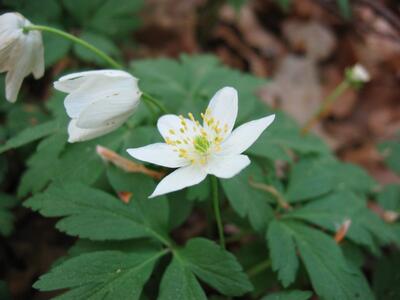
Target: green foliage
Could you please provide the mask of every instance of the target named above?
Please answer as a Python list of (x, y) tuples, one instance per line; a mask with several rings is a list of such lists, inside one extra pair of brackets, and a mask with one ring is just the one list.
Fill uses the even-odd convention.
[(261, 300), (305, 300), (309, 299), (312, 295), (312, 293), (308, 291), (307, 291), (291, 290), (293, 291), (289, 291), (273, 293), (262, 298)]
[(348, 0), (337, 0), (337, 4), (343, 17), (347, 19), (350, 19), (352, 15), (351, 7), (350, 5), (350, 1)]
[(196, 238), (189, 241), (185, 247), (185, 248), (178, 252), (177, 258), (182, 260), (186, 267), (202, 280), (223, 294), (231, 296), (240, 296), (247, 292), (252, 290), (252, 286), (247, 277), (243, 272), (235, 257), (230, 253), (222, 249), (212, 241), (200, 238)]
[[(67, 184), (52, 185), (44, 192), (36, 195), (25, 202), (24, 205), (34, 210), (38, 211), (43, 215), (49, 217), (65, 217), (56, 224), (58, 229), (71, 235), (87, 238), (94, 240), (119, 240), (143, 237), (158, 237), (159, 234), (151, 226), (154, 221), (147, 219), (149, 215), (154, 217), (152, 207), (138, 201), (131, 202), (129, 205), (125, 204), (120, 200), (104, 192), (88, 187), (79, 183), (71, 183)], [(156, 213), (161, 213), (168, 214), (167, 207), (163, 206), (163, 201), (153, 202), (157, 207)]]
[(9, 236), (13, 229), (13, 225), (14, 217), (11, 211), (9, 210), (11, 209), (17, 205), (19, 201), (15, 198), (9, 195), (2, 193), (0, 193), (0, 234), (4, 236)]
[(389, 168), (396, 172), (398, 174), (400, 174), (400, 142), (396, 141), (388, 141), (380, 144), (379, 147), (380, 152), (381, 152), (385, 159), (385, 162)]
[[(250, 222), (255, 229), (259, 231), (265, 231), (266, 228), (273, 216), (273, 212), (270, 205), (266, 193), (250, 187), (249, 182), (250, 179), (257, 181), (262, 180), (262, 172), (255, 162), (239, 174), (231, 179), (221, 180), (221, 183), (225, 193), (233, 209), (242, 217), (248, 217)], [(244, 189), (247, 193), (243, 193)]]
[(57, 266), (49, 273), (43, 276), (34, 285), (35, 288), (46, 291), (69, 288), (68, 292), (57, 298), (62, 299), (139, 299), (144, 285), (149, 278), (158, 259), (166, 253), (166, 251), (151, 248), (144, 251), (137, 251), (130, 253), (125, 253), (117, 251), (108, 251), (94, 252), (80, 255), (67, 260)]
[(375, 271), (373, 275), (373, 288), (377, 300), (394, 300), (400, 298), (400, 287), (398, 283), (400, 278), (400, 258), (397, 253), (396, 255), (391, 254), (391, 255), (387, 257), (380, 260), (377, 264)]
[[(374, 299), (365, 279), (359, 270), (348, 264), (340, 249), (333, 239), (320, 231), (297, 222), (289, 221), (274, 221), (280, 224), (274, 228), (274, 234), (269, 234), (269, 238), (277, 239), (280, 232), (281, 236), (288, 235), (294, 240), (297, 249), (310, 277), (311, 282), (317, 294), (325, 299)], [(295, 251), (294, 244), (291, 242), (282, 245), (292, 249), (280, 250), (285, 253), (289, 253), (292, 258)], [(286, 266), (277, 261), (276, 265), (280, 270)], [(277, 241), (273, 241), (276, 246)]]
[(291, 202), (297, 202), (311, 199), (328, 193), (334, 191), (350, 191), (362, 194), (366, 194), (372, 190), (375, 184), (374, 180), (360, 168), (352, 165), (341, 163), (330, 157), (310, 157), (300, 161), (294, 165), (290, 173), (289, 184), (286, 193), (286, 198)]
[(270, 225), (266, 237), (270, 251), (270, 255), (272, 263), (273, 270), (278, 272), (278, 277), (284, 287), (288, 287), (295, 280), (299, 265), (295, 246), (295, 242), (290, 230), (284, 223), (280, 222), (273, 221)]
[(351, 225), (347, 234), (347, 237), (356, 243), (367, 246), (373, 251), (377, 252), (378, 246), (377, 241), (386, 244), (393, 242), (397, 239), (388, 229), (388, 225), (383, 222), (379, 217), (368, 209), (364, 200), (351, 193), (345, 192), (340, 193), (332, 194), (321, 198), (317, 201), (312, 202), (288, 214), (287, 217), (301, 219), (320, 226), (330, 231), (335, 232), (342, 223), (347, 219), (351, 220)]

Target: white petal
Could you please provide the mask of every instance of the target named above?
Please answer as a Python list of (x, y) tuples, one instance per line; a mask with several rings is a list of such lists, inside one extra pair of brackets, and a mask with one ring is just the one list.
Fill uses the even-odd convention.
[(34, 48), (33, 59), (33, 65), (32, 72), (35, 79), (37, 79), (41, 78), (44, 74), (45, 69), (44, 54), (44, 50), (41, 33), (37, 31), (31, 31), (30, 34), (31, 34), (35, 44)]
[(184, 166), (190, 163), (189, 161), (178, 156), (177, 152), (174, 152), (172, 148), (168, 145), (164, 143), (154, 143), (156, 144), (151, 144), (143, 147), (127, 149), (127, 151), (130, 155), (136, 159), (147, 162), (166, 167), (171, 168), (176, 168)]
[(199, 183), (204, 180), (207, 174), (204, 170), (195, 165), (188, 165), (190, 166), (183, 167), (176, 170), (164, 178), (160, 181), (155, 190), (148, 198), (151, 198), (168, 193), (180, 190), (186, 187), (198, 184)]
[(124, 91), (121, 89), (118, 96), (107, 97), (93, 103), (85, 107), (80, 114), (78, 118), (77, 125), (82, 128), (94, 128), (99, 126), (110, 125), (120, 116), (124, 115), (128, 116), (132, 115), (135, 109), (139, 103), (140, 95), (135, 92), (131, 91)]
[(181, 120), (178, 116), (172, 114), (168, 114), (163, 116), (158, 119), (157, 126), (160, 133), (165, 140), (168, 137), (173, 140), (177, 138), (183, 138), (189, 136), (189, 137), (193, 135), (194, 134), (192, 130), (195, 125), (191, 120), (184, 118), (185, 122), (187, 123), (188, 131), (183, 134), (179, 131), (182, 127)]
[[(136, 106), (141, 94), (137, 84), (137, 79), (132, 76), (119, 76), (115, 75), (107, 77), (109, 72), (114, 73), (110, 71), (106, 73), (102, 73), (84, 77), (78, 77), (72, 81), (76, 80), (81, 82), (79, 86), (75, 86), (73, 82), (69, 87), (74, 86), (74, 89), (65, 99), (64, 104), (68, 115), (72, 118), (78, 118), (82, 112), (84, 110), (89, 106), (97, 103), (101, 101), (109, 102), (110, 106), (114, 100), (117, 106), (122, 102), (130, 104), (129, 109)], [(108, 118), (113, 118), (115, 115), (110, 114)], [(67, 86), (63, 86), (64, 89)], [(102, 123), (101, 119), (99, 122)]]
[(272, 115), (256, 120), (251, 121), (244, 124), (235, 129), (232, 133), (221, 145), (221, 150), (220, 154), (224, 155), (235, 154), (239, 154), (243, 152), (251, 146), (259, 137), (262, 133), (275, 119), (275, 115)]
[(18, 41), (13, 48), (9, 58), (9, 64), (13, 65), (9, 70), (6, 76), (6, 99), (11, 102), (15, 102), (16, 100), (24, 78), (31, 72), (31, 58), (32, 44), (25, 44)]
[(68, 132), (69, 136), (68, 141), (70, 143), (79, 142), (89, 140), (106, 134), (118, 128), (122, 123), (120, 122), (110, 126), (105, 126), (92, 129), (83, 129), (76, 126), (76, 120), (72, 119), (69, 124), (68, 127)]
[(84, 83), (88, 80), (94, 80), (102, 78), (109, 78), (113, 77), (128, 78), (133, 76), (126, 72), (118, 70), (96, 70), (94, 71), (87, 71), (69, 74), (62, 77), (58, 81), (54, 82), (54, 87), (58, 90), (66, 93), (70, 93), (77, 89)]
[[(211, 115), (216, 121), (220, 121), (220, 125), (223, 130), (225, 123), (227, 126), (227, 132), (222, 131), (224, 137), (228, 136), (232, 130), (238, 113), (238, 95), (236, 89), (229, 87), (224, 87), (217, 92), (210, 101), (207, 110), (210, 111)], [(207, 128), (207, 124), (203, 124), (204, 127)]]
[(250, 159), (245, 155), (232, 155), (226, 156), (220, 155), (222, 156), (215, 156), (211, 158), (207, 165), (207, 173), (214, 175), (221, 178), (230, 178), (238, 174), (239, 172), (250, 164)]

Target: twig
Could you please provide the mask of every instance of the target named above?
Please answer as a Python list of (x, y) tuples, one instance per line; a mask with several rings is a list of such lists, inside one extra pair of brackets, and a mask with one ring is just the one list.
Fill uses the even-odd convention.
[(257, 189), (265, 191), (273, 195), (277, 201), (278, 205), (279, 205), (286, 210), (288, 210), (292, 209), (291, 205), (288, 203), (287, 202), (284, 198), (276, 189), (276, 188), (270, 185), (265, 184), (256, 182), (250, 177), (249, 180), (249, 185)]
[(111, 162), (111, 163), (127, 172), (132, 173), (142, 173), (151, 177), (155, 179), (161, 179), (166, 173), (149, 169), (142, 165), (134, 162), (123, 157), (111, 150), (99, 145), (96, 147), (96, 151), (99, 156), (106, 161)]

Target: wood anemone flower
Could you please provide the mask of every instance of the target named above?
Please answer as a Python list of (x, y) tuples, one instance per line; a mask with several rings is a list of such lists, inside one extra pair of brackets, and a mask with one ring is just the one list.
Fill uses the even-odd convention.
[(211, 100), (207, 109), (201, 116), (203, 120), (201, 125), (190, 112), (187, 117), (172, 115), (165, 115), (158, 119), (157, 126), (166, 143), (157, 143), (138, 148), (128, 149), (127, 152), (136, 159), (171, 168), (179, 168), (161, 180), (150, 198), (185, 188), (199, 183), (205, 179), (208, 174), (223, 178), (230, 178), (236, 175), (250, 163), (248, 156), (241, 154), (253, 144), (267, 127), (274, 121), (275, 115), (272, 115), (246, 123), (232, 131), (238, 112), (238, 100), (237, 91), (231, 87), (224, 87), (216, 93)]

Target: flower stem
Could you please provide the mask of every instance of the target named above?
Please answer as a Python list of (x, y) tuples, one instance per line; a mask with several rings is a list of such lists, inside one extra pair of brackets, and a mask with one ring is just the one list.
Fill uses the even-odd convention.
[(270, 259), (266, 259), (268, 260), (263, 261), (249, 269), (247, 272), (247, 273), (250, 278), (255, 276), (266, 270), (271, 266), (271, 262)]
[(162, 103), (150, 95), (144, 92), (142, 94), (142, 99), (148, 103), (157, 107), (162, 113), (166, 114), (170, 113), (168, 111)]
[(221, 247), (224, 249), (226, 248), (222, 222), (221, 218), (219, 201), (218, 192), (218, 181), (216, 177), (212, 175), (211, 180), (212, 190), (213, 206), (216, 220), (218, 229), (219, 238)]
[(28, 25), (30, 26), (26, 26), (22, 29), (25, 31), (35, 30), (53, 33), (58, 35), (64, 38), (72, 41), (90, 50), (103, 59), (113, 68), (119, 69), (123, 69), (123, 67), (108, 55), (104, 52), (91, 44), (73, 35), (61, 30), (52, 27), (41, 25)]
[(339, 96), (341, 96), (347, 89), (351, 87), (351, 86), (350, 82), (346, 79), (344, 79), (323, 101), (321, 105), (317, 111), (307, 122), (303, 127), (301, 131), (303, 135), (307, 134), (318, 121), (323, 118), (329, 113), (331, 108), (333, 104)]

